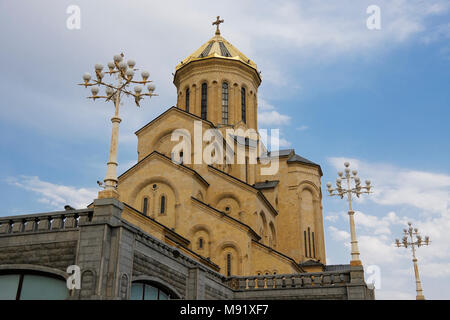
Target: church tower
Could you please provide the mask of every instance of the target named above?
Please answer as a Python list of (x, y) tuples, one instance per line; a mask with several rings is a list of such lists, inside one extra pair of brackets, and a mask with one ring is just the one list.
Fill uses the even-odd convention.
[(236, 126), (242, 123), (245, 127), (257, 130), (257, 91), (261, 81), (260, 73), (258, 72), (256, 64), (220, 35), (219, 25), (224, 21), (218, 18), (213, 24), (217, 26), (214, 36), (193, 53), (177, 65), (174, 77), (174, 83), (177, 89), (177, 107), (194, 114), (213, 123), (216, 127)]
[[(264, 148), (259, 156), (255, 150), (260, 145), (257, 121), (257, 94), (261, 79), (256, 64), (221, 36), (219, 26), (223, 21), (218, 18), (213, 24), (217, 26), (214, 36), (176, 66), (173, 82), (177, 90), (177, 104), (136, 131), (138, 142), (138, 163), (120, 176), (118, 187), (121, 200), (129, 206), (126, 215), (129, 222), (171, 244), (175, 244), (187, 254), (206, 263), (225, 275), (268, 275), (323, 271), (326, 264), (322, 209), (321, 179), (322, 173), (320, 166), (300, 156), (292, 149), (269, 152)], [(228, 154), (209, 148), (213, 143), (207, 138), (212, 131)], [(231, 161), (208, 162), (204, 159), (208, 151), (217, 155), (216, 161), (232, 154)], [(190, 141), (189, 147), (178, 148), (182, 140)], [(276, 169), (267, 173), (272, 163), (276, 163)], [(256, 134), (251, 138), (249, 131)]]

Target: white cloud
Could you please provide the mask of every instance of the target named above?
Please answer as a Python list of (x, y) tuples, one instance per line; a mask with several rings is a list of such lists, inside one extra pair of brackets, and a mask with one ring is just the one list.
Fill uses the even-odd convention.
[(91, 188), (78, 188), (70, 186), (60, 185), (40, 180), (38, 176), (20, 176), (16, 178), (14, 177), (7, 178), (7, 182), (11, 185), (25, 189), (25, 190), (33, 192), (38, 195), (37, 201), (48, 205), (52, 208), (62, 211), (65, 205), (70, 205), (76, 208), (84, 208), (96, 198), (98, 190)]
[(337, 229), (337, 228), (333, 226), (329, 226), (328, 229), (330, 231), (331, 235), (335, 240), (340, 241), (346, 240), (350, 239), (350, 233), (346, 231)]
[[(411, 248), (397, 248), (394, 244), (395, 238), (402, 238), (402, 228), (407, 227), (407, 222), (411, 221), (414, 227), (418, 227), (422, 236), (429, 235), (432, 241), (430, 246), (418, 248), (416, 253), (419, 261), (419, 266), (422, 282), (428, 284), (428, 294), (435, 298), (445, 297), (439, 288), (432, 287), (434, 279), (438, 279), (437, 283), (450, 283), (449, 261), (450, 257), (449, 245), (450, 241), (450, 214), (448, 208), (450, 184), (450, 175), (400, 168), (391, 165), (367, 162), (358, 159), (342, 158), (330, 158), (329, 161), (336, 170), (342, 170), (344, 161), (349, 161), (352, 169), (355, 168), (359, 171), (358, 175), (372, 180), (375, 193), (358, 202), (377, 214), (368, 214), (366, 210), (356, 211), (355, 216), (356, 231), (362, 260), (364, 264), (380, 266), (382, 280), (382, 288), (378, 290), (376, 295), (378, 299), (414, 299), (414, 277), (412, 264)], [(348, 218), (346, 213), (340, 212), (339, 216), (345, 219), (326, 219), (335, 224), (328, 227), (332, 239), (344, 242), (346, 253), (350, 254), (348, 227)], [(408, 216), (401, 216), (394, 211), (403, 209), (408, 208)], [(375, 207), (369, 206), (375, 203)]]
[(285, 125), (289, 123), (291, 119), (291, 117), (286, 115), (281, 114), (278, 112), (273, 110), (273, 111), (262, 112), (258, 114), (258, 122), (262, 125)]
[(360, 176), (371, 180), (374, 194), (367, 198), (381, 205), (403, 205), (412, 206), (427, 211), (435, 213), (448, 213), (450, 197), (450, 175), (406, 169), (384, 164), (374, 164), (356, 159), (335, 157), (329, 159), (330, 163), (338, 170), (342, 170), (344, 161), (350, 161), (351, 167), (358, 170)]
[(298, 127), (295, 129), (298, 131), (304, 131), (308, 129), (309, 127), (305, 125), (302, 125)]

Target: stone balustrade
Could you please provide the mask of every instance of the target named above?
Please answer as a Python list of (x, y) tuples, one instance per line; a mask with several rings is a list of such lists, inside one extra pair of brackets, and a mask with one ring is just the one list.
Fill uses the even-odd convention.
[(68, 211), (48, 213), (40, 214), (26, 215), (7, 217), (0, 217), (0, 235), (11, 234), (47, 231), (54, 231), (78, 228), (78, 225), (88, 223), (92, 220), (93, 213), (93, 209), (86, 209), (84, 210)]
[(342, 271), (340, 272), (303, 273), (301, 274), (271, 275), (249, 276), (239, 276), (228, 278), (227, 283), (234, 290), (257, 290), (280, 289), (305, 288), (315, 288), (335, 286), (342, 286), (350, 282), (350, 271)]

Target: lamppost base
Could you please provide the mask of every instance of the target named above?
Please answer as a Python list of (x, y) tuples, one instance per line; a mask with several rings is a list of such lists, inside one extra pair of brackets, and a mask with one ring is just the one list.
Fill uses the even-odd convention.
[(362, 266), (362, 264), (361, 260), (351, 260), (350, 263), (351, 266)]
[(99, 199), (110, 198), (119, 199), (119, 193), (114, 189), (105, 189), (98, 192), (98, 197)]
[(416, 298), (416, 300), (425, 300), (425, 297), (422, 295), (417, 295)]

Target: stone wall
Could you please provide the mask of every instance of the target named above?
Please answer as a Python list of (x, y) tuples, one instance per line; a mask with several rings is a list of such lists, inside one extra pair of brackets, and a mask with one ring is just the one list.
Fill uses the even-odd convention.
[(71, 290), (70, 299), (129, 299), (132, 281), (150, 281), (166, 287), (176, 298), (197, 300), (212, 299), (374, 299), (373, 291), (368, 289), (363, 278), (363, 269), (355, 267), (341, 268), (329, 272), (247, 277), (225, 277), (183, 253), (179, 250), (144, 232), (121, 218), (123, 203), (112, 199), (96, 199), (92, 209), (74, 210), (0, 218), (0, 273), (6, 270), (32, 270), (51, 273), (64, 278), (68, 276), (65, 272), (68, 266), (75, 264), (81, 268), (81, 290)]

